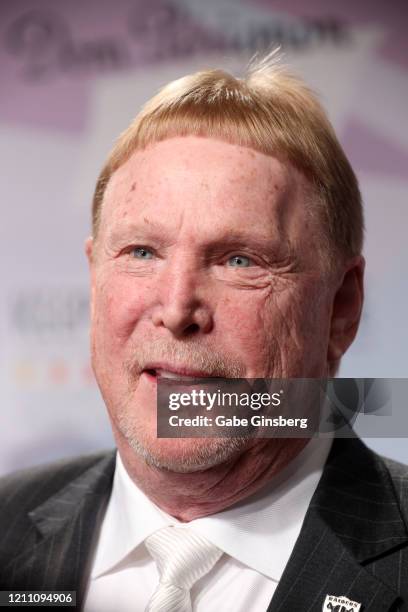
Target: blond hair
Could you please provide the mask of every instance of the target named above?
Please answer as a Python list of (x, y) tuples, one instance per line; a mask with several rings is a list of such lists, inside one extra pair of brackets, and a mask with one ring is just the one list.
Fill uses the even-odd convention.
[(145, 105), (130, 125), (119, 137), (98, 179), (93, 200), (92, 213), (93, 235), (97, 235), (102, 203), (106, 187), (113, 173), (130, 158), (133, 152), (170, 137), (193, 135), (213, 138), (254, 149), (287, 160), (304, 173), (311, 185), (310, 212), (318, 219), (322, 229), (321, 242), (316, 248), (324, 252), (327, 260), (332, 263), (361, 253), (363, 238), (363, 211), (357, 179), (326, 115), (316, 96), (303, 81), (287, 70), (272, 52), (262, 60), (257, 59), (250, 64), (245, 77), (241, 79), (219, 69), (208, 70), (185, 76), (168, 84)]

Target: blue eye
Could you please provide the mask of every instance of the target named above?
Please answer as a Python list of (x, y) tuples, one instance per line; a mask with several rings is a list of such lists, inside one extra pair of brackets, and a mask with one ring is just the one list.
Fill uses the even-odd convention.
[(152, 252), (146, 248), (142, 247), (139, 247), (132, 249), (131, 254), (132, 252), (133, 257), (137, 258), (138, 259), (151, 259), (153, 256)]
[(231, 257), (228, 261), (229, 265), (233, 267), (241, 267), (239, 268), (247, 267), (251, 266), (251, 259), (245, 256), (239, 255), (238, 255)]

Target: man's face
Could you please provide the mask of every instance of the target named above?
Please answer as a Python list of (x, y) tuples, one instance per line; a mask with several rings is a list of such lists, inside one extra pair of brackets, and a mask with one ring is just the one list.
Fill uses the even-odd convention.
[(290, 165), (250, 149), (208, 138), (180, 137), (162, 141), (134, 154), (111, 178), (104, 199), (98, 237), (89, 249), (92, 278), (92, 354), (95, 373), (109, 412), (117, 442), (127, 444), (141, 453), (152, 463), (175, 470), (203, 468), (224, 460), (234, 453), (239, 445), (230, 440), (156, 439), (156, 387), (158, 377), (174, 375), (236, 377), (321, 377), (327, 375), (327, 351), (333, 290), (323, 273), (318, 251), (319, 233), (307, 210), (308, 185), (303, 176)]

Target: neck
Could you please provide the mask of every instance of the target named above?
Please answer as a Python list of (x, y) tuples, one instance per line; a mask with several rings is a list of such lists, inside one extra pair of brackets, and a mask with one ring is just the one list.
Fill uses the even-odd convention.
[(256, 440), (252, 446), (242, 451), (235, 457), (219, 465), (204, 470), (187, 473), (180, 473), (151, 466), (126, 443), (118, 444), (120, 455), (128, 474), (138, 487), (161, 509), (181, 521), (186, 522), (222, 511), (259, 490), (292, 461), (306, 445), (309, 439), (269, 439), (267, 440)]

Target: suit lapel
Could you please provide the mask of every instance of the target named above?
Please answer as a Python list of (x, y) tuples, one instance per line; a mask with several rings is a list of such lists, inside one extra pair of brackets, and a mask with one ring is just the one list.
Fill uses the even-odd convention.
[(364, 612), (371, 610), (379, 611), (389, 611), (398, 595), (360, 565), (330, 528), (315, 512), (311, 511), (304, 525), (291, 557), (267, 612), (321, 612), (326, 595), (345, 596), (362, 604)]
[[(370, 572), (369, 562), (408, 542), (408, 530), (400, 511), (394, 488), (384, 464), (357, 439), (335, 440), (321, 479), (310, 504), (300, 535), (268, 610), (272, 612), (321, 612), (326, 594), (344, 596), (361, 603), (363, 612), (387, 612), (399, 595)], [(10, 561), (5, 570), (9, 589), (25, 590), (77, 590), (77, 610), (82, 607), (94, 548), (105, 508), (111, 490), (116, 454), (112, 452), (99, 461), (30, 513), (33, 528), (23, 552)]]
[(16, 585), (17, 589), (75, 590), (77, 594), (77, 609), (81, 608), (88, 578), (93, 550), (105, 508), (110, 495), (116, 454), (112, 452), (67, 485), (60, 491), (28, 514), (36, 528), (35, 534), (22, 553), (12, 560), (7, 569), (9, 585)]
[(326, 595), (344, 596), (361, 603), (363, 611), (388, 611), (399, 595), (369, 571), (369, 561), (408, 541), (408, 531), (400, 510), (391, 480), (383, 462), (367, 449), (359, 439), (335, 440), (321, 479), (310, 504), (300, 535), (267, 612), (321, 612)]

